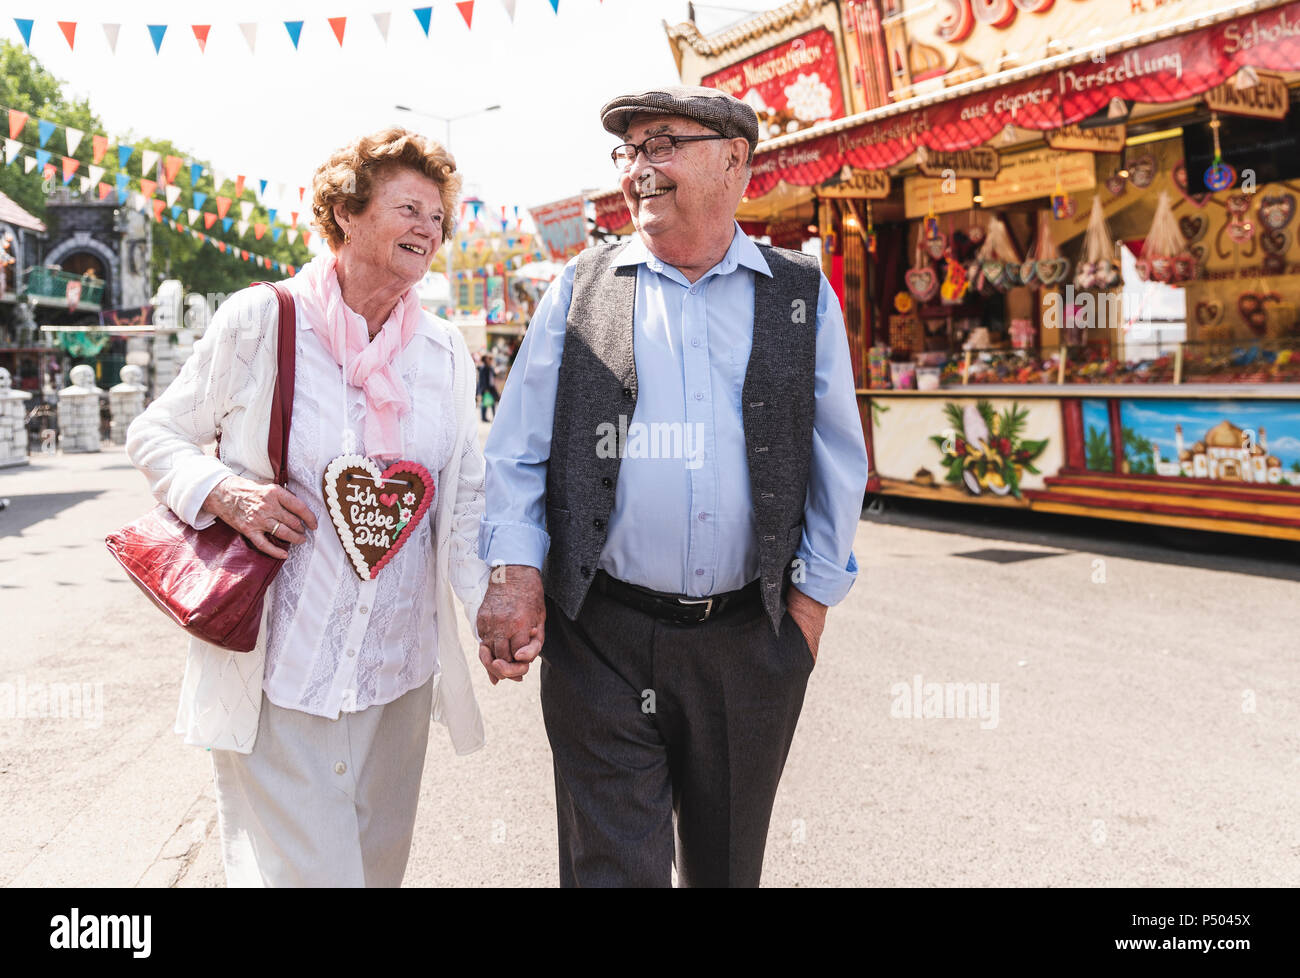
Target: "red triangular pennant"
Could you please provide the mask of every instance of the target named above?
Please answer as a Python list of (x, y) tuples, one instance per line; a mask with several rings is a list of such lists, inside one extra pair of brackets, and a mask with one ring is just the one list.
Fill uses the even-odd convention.
[(297, 227), (299, 214), (298, 212), (291, 212), (291, 216), (292, 222), (291, 227)]
[(474, 0), (462, 0), (462, 2), (457, 2), (456, 5), (463, 17), (467, 25), (467, 28), (472, 28), (472, 19), (474, 4)]
[(310, 231), (304, 231), (302, 234), (302, 242), (305, 247), (307, 245), (312, 235)]
[(9, 130), (11, 139), (19, 139), (24, 129), (29, 117), (27, 113), (14, 109), (9, 109)]
[(108, 140), (106, 136), (102, 135), (92, 134), (93, 162), (99, 164), (106, 152), (108, 144)]
[(216, 244), (217, 247), (220, 252), (225, 253), (226, 249), (226, 242), (218, 240)]
[(246, 176), (241, 174), (236, 177), (235, 199), (241, 198), (243, 192)]
[(106, 198), (113, 190), (113, 186), (102, 182), (97, 185), (98, 187), (99, 199), (102, 200)]
[(201, 53), (205, 53), (206, 46), (210, 25), (192, 25), (192, 29), (200, 48)]
[(177, 175), (184, 161), (178, 157), (169, 155), (165, 157), (164, 166), (165, 179), (168, 184), (174, 183)]
[(299, 194), (300, 204), (303, 200), (305, 191), (305, 187), (299, 186)]
[(254, 225), (255, 240), (260, 240), (266, 232), (266, 225), (258, 223)]
[(81, 162), (71, 157), (64, 156), (62, 163), (63, 179), (65, 184), (68, 183), (72, 176), (77, 170)]
[(155, 220), (159, 220), (161, 216), (163, 209), (165, 206), (165, 201), (160, 199), (155, 199), (152, 204), (154, 213)]
[(211, 229), (213, 225), (218, 218), (217, 214), (210, 212), (206, 212), (204, 215), (204, 223), (205, 229)]
[(58, 25), (69, 45), (70, 49), (74, 49), (74, 44), (77, 22), (67, 22), (59, 21)]
[(141, 191), (146, 198), (150, 198), (154, 195), (157, 185), (155, 180), (142, 178), (140, 181)]
[(328, 18), (328, 21), (341, 47), (343, 43), (344, 34), (347, 18), (345, 17), (336, 17)]
[(230, 207), (232, 202), (231, 198), (218, 196), (216, 197), (217, 215), (219, 218), (224, 219)]

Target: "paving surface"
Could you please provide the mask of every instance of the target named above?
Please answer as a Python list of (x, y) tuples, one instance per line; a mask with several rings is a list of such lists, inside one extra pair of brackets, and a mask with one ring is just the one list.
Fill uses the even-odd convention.
[[(1152, 537), (1134, 527), (959, 510), (899, 509), (893, 504), (860, 522), (855, 550), (863, 571), (847, 602), (832, 611), (772, 820), (764, 883), (776, 886), (1299, 886), (1300, 842), (1295, 815), (1300, 797), (1300, 576), (1293, 548), (1223, 537)], [(209, 754), (183, 745), (172, 729), (184, 659), (184, 639), (120, 573), (102, 545), (103, 536), (152, 504), (144, 483), (118, 447), (99, 454), (37, 458), (31, 467), (0, 471), (0, 609), (0, 883), (12, 886), (223, 886)], [(492, 688), (475, 664), (475, 684), (487, 726), (488, 748), (458, 759), (439, 725), (432, 731), (407, 886), (556, 885), (557, 879), (550, 755), (541, 719), (536, 678)], [(949, 702), (929, 684), (973, 684)], [(977, 716), (958, 714), (972, 692)]]

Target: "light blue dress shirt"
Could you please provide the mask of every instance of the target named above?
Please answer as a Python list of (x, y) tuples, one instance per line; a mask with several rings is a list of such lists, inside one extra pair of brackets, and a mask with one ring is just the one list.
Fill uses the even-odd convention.
[[(758, 547), (745, 446), (741, 397), (752, 341), (755, 275), (772, 275), (761, 252), (736, 224), (732, 243), (721, 261), (694, 283), (653, 255), (635, 234), (613, 260), (616, 266), (637, 265), (633, 345), (638, 386), (637, 402), (627, 430), (607, 537), (597, 566), (617, 579), (665, 592), (699, 597), (739, 589), (759, 576)], [(550, 541), (545, 529), (545, 491), (559, 369), (574, 278), (576, 259), (570, 261), (540, 302), (510, 373), (486, 446), (486, 509), (480, 532), (480, 556), (490, 564), (520, 564), (541, 568)], [(851, 548), (864, 496), (868, 466), (840, 305), (823, 275), (816, 313), (815, 411), (811, 465), (802, 540), (795, 556), (802, 559), (800, 591), (829, 606), (848, 594), (858, 570)]]

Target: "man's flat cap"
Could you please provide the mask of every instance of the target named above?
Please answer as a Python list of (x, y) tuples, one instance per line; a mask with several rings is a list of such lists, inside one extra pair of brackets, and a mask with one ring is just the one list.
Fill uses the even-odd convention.
[(674, 115), (693, 119), (727, 137), (747, 139), (752, 154), (758, 140), (758, 119), (753, 108), (731, 95), (713, 88), (689, 86), (666, 86), (614, 98), (601, 109), (602, 124), (609, 133), (621, 137), (628, 131), (631, 119), (638, 113)]

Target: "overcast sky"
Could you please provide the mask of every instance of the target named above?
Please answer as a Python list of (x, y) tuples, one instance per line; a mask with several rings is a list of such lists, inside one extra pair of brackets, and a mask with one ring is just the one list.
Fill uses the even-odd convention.
[[(330, 150), (378, 127), (397, 122), (444, 139), (444, 123), (394, 110), (398, 103), (450, 117), (500, 103), (502, 110), (453, 123), (451, 145), (469, 186), (492, 205), (524, 208), (591, 189), (614, 187), (615, 172), (607, 156), (615, 141), (599, 126), (598, 109), (607, 99), (627, 91), (679, 81), (661, 22), (678, 23), (686, 18), (686, 0), (561, 0), (558, 16), (547, 0), (518, 0), (513, 26), (500, 0), (477, 0), (471, 31), (451, 0), (434, 4), (429, 38), (425, 38), (410, 5), (398, 6), (367, 0), (321, 3), (316, 0), (19, 0), (4, 3), (0, 36), (22, 43), (13, 16), (35, 19), (31, 52), (76, 95), (86, 95), (113, 139), (128, 132), (165, 139), (224, 170), (296, 186), (305, 182)], [(746, 16), (744, 10), (767, 10), (782, 4), (760, 0), (734, 0), (727, 8), (697, 5), (700, 28), (713, 31)], [(190, 24), (211, 23), (206, 53), (200, 54)], [(75, 50), (70, 51), (56, 20), (78, 21)], [(111, 55), (101, 23), (121, 22), (116, 54)], [(159, 55), (154, 52), (147, 24), (169, 24)], [(326, 19), (334, 15), (349, 17), (341, 49)], [(250, 53), (239, 23), (257, 22), (256, 52)], [(305, 20), (296, 53), (283, 22)], [(392, 12), (386, 45), (372, 14)], [(62, 152), (61, 133), (48, 148)]]

